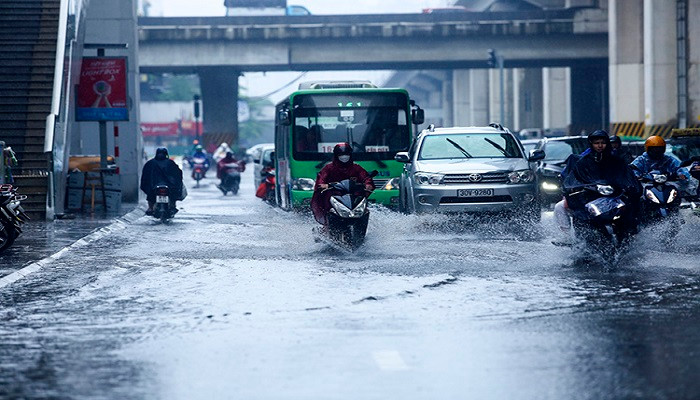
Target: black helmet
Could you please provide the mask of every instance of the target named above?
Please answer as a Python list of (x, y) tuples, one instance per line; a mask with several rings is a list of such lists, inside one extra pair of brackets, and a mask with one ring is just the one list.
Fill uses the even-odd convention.
[(610, 143), (610, 138), (607, 132), (603, 130), (597, 130), (592, 133), (588, 135), (588, 140), (590, 144), (593, 140), (600, 139), (605, 139), (607, 143)]
[(619, 145), (621, 145), (622, 141), (620, 137), (616, 135), (613, 135), (612, 137), (611, 135), (609, 139), (611, 143), (615, 143)]
[(344, 155), (346, 154), (351, 155), (353, 151), (351, 146), (347, 143), (338, 143), (340, 144), (336, 144), (333, 150), (334, 157), (335, 156)]
[(234, 153), (231, 151), (227, 151), (226, 154), (226, 158), (232, 158), (234, 157)]
[(169, 156), (167, 148), (163, 147), (157, 148), (157, 149), (154, 157), (158, 160), (163, 160), (168, 158)]

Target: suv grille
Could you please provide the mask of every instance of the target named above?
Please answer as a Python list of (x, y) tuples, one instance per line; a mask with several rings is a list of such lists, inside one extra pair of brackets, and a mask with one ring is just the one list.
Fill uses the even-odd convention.
[[(489, 173), (473, 174), (468, 173), (466, 174), (449, 174), (445, 175), (443, 182), (446, 184), (459, 184), (482, 183), (507, 183), (507, 172), (487, 172)], [(469, 178), (472, 175), (480, 175), (482, 179), (479, 181), (474, 181)]]

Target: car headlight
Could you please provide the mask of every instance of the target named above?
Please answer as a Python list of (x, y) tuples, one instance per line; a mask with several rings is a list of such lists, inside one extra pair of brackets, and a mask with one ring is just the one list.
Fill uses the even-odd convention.
[(311, 191), (313, 190), (315, 185), (315, 181), (313, 179), (307, 178), (296, 178), (292, 180), (292, 189), (295, 190)]
[(559, 191), (560, 189), (559, 185), (557, 184), (546, 181), (543, 181), (541, 185), (542, 189), (546, 191)]
[(396, 178), (389, 179), (381, 188), (380, 190), (398, 190), (400, 186), (400, 178), (396, 177)]
[(508, 174), (508, 182), (513, 184), (524, 183), (529, 183), (533, 181), (535, 177), (534, 178), (534, 173), (530, 170), (521, 170), (517, 171), (513, 171)]
[(657, 204), (661, 204), (659, 200), (654, 194), (651, 190), (647, 189), (645, 192), (645, 194), (646, 198)]
[(678, 192), (676, 189), (672, 189), (669, 194), (669, 199), (668, 197), (667, 203), (672, 203), (676, 198), (678, 194)]
[(439, 174), (422, 172), (416, 172), (414, 175), (417, 184), (426, 185), (437, 185), (442, 183), (444, 176), (443, 174)]

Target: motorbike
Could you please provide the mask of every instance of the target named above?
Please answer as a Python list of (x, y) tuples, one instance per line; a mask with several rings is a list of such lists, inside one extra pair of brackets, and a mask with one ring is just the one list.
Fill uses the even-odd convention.
[(261, 176), (264, 178), (256, 191), (256, 197), (258, 197), (269, 204), (274, 206), (276, 204), (275, 185), (275, 172), (274, 168), (267, 167), (261, 171)]
[(679, 185), (674, 181), (669, 180), (668, 174), (662, 174), (658, 171), (652, 171), (642, 176), (640, 180), (643, 188), (642, 209), (642, 221), (647, 224), (661, 221), (662, 219), (678, 217), (681, 202), (680, 189)]
[(166, 185), (158, 185), (155, 190), (156, 194), (156, 203), (153, 212), (153, 217), (160, 220), (161, 222), (166, 223), (173, 217), (178, 210), (175, 206), (175, 201), (171, 202), (170, 197), (170, 188)]
[(0, 253), (12, 245), (22, 231), (22, 225), (30, 220), (21, 205), (21, 201), (25, 200), (27, 196), (17, 194), (17, 189), (10, 184), (0, 185)]
[(200, 186), (200, 182), (205, 176), (207, 170), (206, 159), (198, 157), (194, 157), (192, 161), (192, 177), (196, 182), (196, 187), (199, 188)]
[[(329, 240), (334, 244), (352, 251), (357, 249), (364, 243), (369, 219), (368, 198), (369, 194), (364, 185), (351, 179), (347, 179), (339, 182), (331, 183), (323, 192), (329, 191), (330, 210), (327, 215), (327, 226), (317, 232), (320, 238)], [(377, 175), (377, 170), (370, 173), (371, 178)]]
[(610, 257), (608, 261), (612, 261), (617, 255), (620, 249), (629, 237), (630, 233), (636, 230), (636, 226), (632, 226), (634, 219), (629, 216), (630, 211), (626, 195), (606, 184), (592, 184), (581, 187), (567, 195), (567, 201), (573, 217), (573, 226), (576, 237), (582, 240), (588, 248), (599, 254)]
[(224, 165), (224, 169), (221, 183), (219, 186), (220, 190), (226, 195), (230, 191), (233, 195), (237, 194), (239, 189), (241, 177), (242, 167), (239, 163), (232, 162)]

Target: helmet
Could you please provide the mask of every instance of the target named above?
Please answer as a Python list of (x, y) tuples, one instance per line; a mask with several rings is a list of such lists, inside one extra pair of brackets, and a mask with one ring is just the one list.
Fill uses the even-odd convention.
[(607, 143), (608, 141), (609, 143), (610, 139), (607, 132), (603, 130), (597, 130), (592, 133), (588, 135), (588, 139), (589, 143), (593, 142), (593, 140), (600, 139), (605, 139)]
[(161, 147), (156, 149), (155, 158), (159, 160), (163, 160), (168, 158), (169, 156), (167, 148), (163, 147)]
[(230, 151), (227, 151), (226, 154), (226, 158), (232, 158), (234, 157), (234, 153)]
[(619, 145), (621, 145), (622, 142), (619, 136), (613, 135), (614, 136), (610, 136), (610, 139), (609, 137), (611, 143), (615, 143)]
[(658, 159), (662, 158), (666, 150), (666, 143), (664, 139), (659, 136), (650, 136), (645, 142), (645, 149), (649, 157), (653, 159)]
[(201, 145), (197, 145), (196, 147), (195, 145), (195, 150), (197, 151), (201, 151), (203, 150), (203, 146)]
[(340, 155), (347, 154), (351, 155), (353, 151), (351, 146), (347, 143), (338, 143), (340, 144), (336, 144), (333, 150), (333, 152), (334, 156), (338, 156)]

